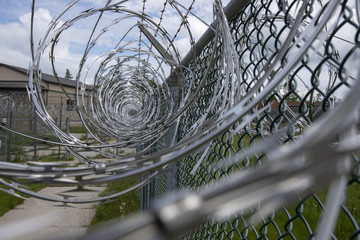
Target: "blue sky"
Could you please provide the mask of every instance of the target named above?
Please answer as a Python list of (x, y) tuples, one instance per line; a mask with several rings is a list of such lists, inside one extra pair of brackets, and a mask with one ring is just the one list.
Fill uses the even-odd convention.
[[(0, 0), (0, 62), (27, 68), (30, 62), (30, 26), (31, 0)], [(74, 25), (64, 31), (61, 35), (58, 43), (56, 47), (56, 70), (60, 76), (64, 75), (67, 67), (73, 74), (77, 72), (80, 59), (81, 59), (85, 46), (98, 15), (76, 21)], [(36, 43), (43, 39), (52, 19), (60, 14), (71, 1), (63, 0), (37, 0), (35, 6), (35, 29), (34, 34)], [(94, 59), (100, 54), (114, 49), (116, 43), (123, 35), (134, 23), (137, 19), (124, 20), (112, 27), (109, 31), (102, 35), (96, 43), (96, 47), (88, 55), (89, 59)], [(81, 12), (90, 8), (97, 9), (105, 6), (106, 0), (80, 0), (74, 7), (64, 14), (56, 28), (66, 21), (76, 17)], [(192, 8), (194, 13), (207, 22), (211, 23), (213, 19), (212, 8), (212, 1), (206, 0), (197, 0)], [(172, 35), (175, 33), (180, 23), (180, 19), (178, 13), (167, 5), (162, 26)], [(151, 16), (155, 22), (159, 22), (160, 12), (164, 5), (164, 1), (154, 0), (146, 0), (145, 12)], [(178, 50), (182, 56), (188, 51), (189, 46), (189, 36), (185, 31), (181, 31), (175, 41)], [(208, 27), (192, 16), (189, 19), (191, 30), (197, 40)], [(118, 18), (119, 14), (108, 13), (103, 16), (98, 28), (99, 30), (111, 23), (114, 19)], [(131, 0), (124, 4), (129, 9), (137, 11), (141, 11), (143, 6), (143, 0)], [(42, 72), (51, 72), (47, 49), (46, 48), (41, 63)], [(131, 40), (131, 38), (138, 38), (139, 33), (139, 29), (135, 29), (128, 35), (127, 40)], [(181, 5), (188, 6), (192, 1), (190, 0), (181, 0)], [(223, 1), (224, 7), (229, 1), (229, 0)], [(186, 10), (180, 9), (183, 14)]]
[[(30, 32), (30, 26), (31, 0), (0, 0), (0, 62), (21, 67), (28, 68), (30, 61), (30, 44), (29, 40)], [(79, 63), (82, 56), (93, 25), (94, 25), (98, 15), (79, 20), (62, 34), (56, 48), (56, 70), (60, 76), (64, 76), (66, 68), (69, 69), (74, 76), (78, 70)], [(43, 38), (51, 20), (55, 17), (62, 13), (65, 8), (72, 1), (66, 0), (36, 0), (35, 9), (35, 30), (34, 32), (36, 43)], [(116, 43), (123, 35), (138, 19), (124, 20), (113, 27), (97, 41), (96, 45), (88, 55), (87, 67), (98, 56), (114, 49)], [(80, 0), (77, 4), (62, 17), (57, 27), (66, 21), (78, 16), (81, 12), (90, 8), (96, 9), (105, 6), (107, 0)], [(211, 23), (213, 19), (211, 0), (196, 0), (192, 9), (195, 14), (208, 23)], [(174, 35), (180, 23), (180, 19), (176, 11), (168, 6), (164, 14), (164, 19), (162, 25), (171, 35)], [(159, 21), (160, 11), (162, 10), (164, 2), (159, 0), (146, 0), (145, 13), (150, 14), (155, 23)], [(189, 46), (189, 36), (182, 30), (174, 42), (182, 57), (187, 53)], [(191, 30), (194, 36), (197, 40), (208, 27), (192, 16), (189, 19)], [(128, 7), (126, 8), (136, 11), (141, 11), (143, 6), (143, 0), (131, 0), (124, 4)], [(47, 51), (45, 51), (40, 65), (43, 72), (51, 73), (51, 69)], [(103, 16), (99, 31), (105, 26), (110, 23), (120, 15), (108, 13)], [(340, 36), (350, 40), (354, 33), (354, 29), (350, 29), (344, 28)], [(139, 31), (136, 27), (128, 36), (126, 40), (136, 39), (139, 35)], [(340, 52), (347, 52), (350, 45), (342, 44), (340, 40), (338, 46)], [(192, 0), (178, 0), (183, 5), (188, 7)], [(350, 0), (349, 5), (355, 6), (355, 0)], [(92, 68), (92, 73), (97, 69), (95, 63)], [(224, 7), (230, 0), (223, 0)], [(180, 9), (184, 14), (185, 10)]]

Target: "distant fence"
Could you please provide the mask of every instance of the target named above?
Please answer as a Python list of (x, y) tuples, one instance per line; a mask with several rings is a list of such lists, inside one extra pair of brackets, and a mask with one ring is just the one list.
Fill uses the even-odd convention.
[[(33, 136), (42, 137), (48, 137), (52, 135), (51, 129), (47, 127), (37, 115), (34, 107), (31, 103), (26, 92), (15, 92), (0, 92), (2, 102), (0, 105), (0, 121), (13, 129)], [(36, 155), (36, 151), (38, 148), (42, 148), (42, 143), (36, 142), (30, 139), (25, 138), (12, 133), (0, 132), (1, 147), (0, 148), (0, 160), (13, 160), (21, 155), (24, 155), (24, 151), (23, 147), (28, 147), (26, 156), (31, 158), (31, 151), (33, 151), (33, 155)], [(67, 127), (67, 120), (70, 127), (81, 127), (82, 124), (78, 115), (74, 108), (69, 108), (69, 106), (60, 104), (62, 101), (59, 97), (59, 105), (48, 106), (48, 112), (53, 118), (57, 126), (65, 132)], [(32, 146), (34, 150), (30, 150)]]

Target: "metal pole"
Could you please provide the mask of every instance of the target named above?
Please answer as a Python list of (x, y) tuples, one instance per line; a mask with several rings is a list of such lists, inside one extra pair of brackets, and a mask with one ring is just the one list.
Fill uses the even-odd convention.
[[(146, 209), (145, 205), (146, 203), (146, 199), (145, 201), (146, 195), (146, 190), (145, 190), (147, 185), (143, 186), (144, 187), (139, 188), (138, 194), (140, 201), (140, 212), (144, 212)], [(136, 152), (141, 152), (143, 149), (144, 144), (142, 143), (141, 143), (136, 146)], [(143, 176), (141, 176), (140, 175), (139, 180), (142, 180), (143, 178)]]
[[(34, 108), (34, 136), (37, 137), (37, 119), (36, 115), (35, 106)], [(37, 159), (37, 142), (35, 139), (34, 144), (34, 161), (38, 160)]]
[[(59, 127), (61, 130), (62, 126), (62, 110), (63, 106), (62, 102), (63, 98), (61, 97), (60, 109), (59, 114), (60, 114), (59, 119)], [(61, 148), (59, 145), (58, 150), (58, 159), (62, 158), (61, 157), (61, 152), (60, 154), (61, 150)]]
[[(194, 46), (187, 54), (182, 60), (181, 63), (182, 66), (186, 66), (190, 63), (192, 59), (198, 55), (210, 41), (214, 38), (215, 34), (213, 30), (215, 25), (214, 21), (211, 25), (198, 41), (196, 42)], [(230, 21), (234, 19), (239, 12), (247, 6), (250, 2), (250, 0), (232, 0), (224, 9), (224, 11), (228, 21)]]
[[(173, 163), (168, 166), (167, 177), (167, 192), (171, 192), (177, 190), (177, 163)], [(169, 143), (168, 147), (172, 146), (170, 145), (176, 142), (175, 138), (176, 138), (177, 133), (176, 132), (176, 122), (169, 128), (168, 133), (168, 143)], [(170, 90), (174, 100), (178, 98), (178, 86), (176, 83), (178, 79), (176, 77), (175, 81), (169, 81)], [(177, 103), (176, 101), (175, 106), (173, 111), (176, 112), (178, 109), (178, 101)]]
[(6, 133), (4, 136), (5, 143), (3, 144), (4, 146), (4, 161), (6, 161), (6, 158), (9, 151), (10, 151), (7, 145), (8, 136)]
[[(66, 133), (69, 137), (70, 134), (69, 132), (70, 124), (70, 120), (68, 116), (66, 119)], [(67, 149), (66, 154), (66, 159), (70, 158), (69, 157), (69, 153)]]
[[(36, 127), (36, 117), (35, 106), (32, 102), (31, 117), (32, 121), (31, 121), (33, 133), (33, 135), (35, 138), (37, 134)], [(33, 142), (33, 147), (34, 153), (33, 160), (36, 161), (37, 159), (37, 143), (35, 139)]]
[[(7, 156), (7, 158), (10, 162), (11, 152), (10, 150), (11, 146), (11, 136), (10, 134), (12, 133), (8, 132), (6, 134), (6, 145), (5, 149)], [(7, 121), (8, 124), (9, 122), (9, 126), (11, 121), (10, 120), (11, 117), (10, 112), (8, 112)]]
[(171, 54), (169, 54), (166, 50), (155, 38), (145, 27), (141, 22), (138, 22), (138, 26), (139, 28), (144, 34), (152, 44), (157, 50), (160, 54), (160, 55), (169, 61), (170, 62), (167, 62), (169, 65), (174, 66), (175, 61)]

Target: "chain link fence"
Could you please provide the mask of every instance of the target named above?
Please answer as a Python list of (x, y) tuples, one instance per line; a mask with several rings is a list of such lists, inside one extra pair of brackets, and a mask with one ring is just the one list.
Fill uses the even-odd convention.
[[(252, 123), (241, 129), (235, 124), (225, 133), (212, 141), (209, 153), (204, 156), (201, 151), (192, 153), (147, 186), (147, 198), (142, 198), (143, 206), (148, 205), (154, 199), (163, 197), (175, 187), (179, 190), (193, 190), (215, 181), (226, 178), (233, 172), (244, 171), (249, 168), (260, 167), (267, 159), (266, 154), (256, 154), (220, 169), (218, 164), (226, 158), (257, 144), (257, 142), (277, 131), (283, 144), (296, 140), (318, 118), (335, 108), (348, 91), (357, 68), (353, 63), (358, 63), (356, 54), (360, 49), (360, 35), (359, 16), (354, 16), (356, 1), (341, 1), (337, 19), (325, 25), (325, 44), (313, 46), (322, 49), (315, 52), (311, 47), (278, 87), (258, 105), (258, 109), (269, 104), (272, 106), (259, 115)], [(276, 58), (294, 22), (293, 13), (299, 6), (298, 1), (274, 1), (260, 0), (251, 2), (229, 22), (230, 28), (238, 55), (244, 88), (248, 91), (256, 84), (268, 62)], [(304, 198), (300, 198), (291, 206), (272, 213), (270, 217), (262, 218), (260, 224), (253, 225), (246, 217), (257, 211), (257, 207), (234, 215), (225, 221), (210, 219), (196, 231), (184, 235), (183, 239), (312, 239), (321, 214), (325, 211), (324, 202), (328, 188), (324, 185), (324, 189), (317, 194), (311, 194)], [(332, 239), (360, 239), (360, 230), (359, 226), (360, 216), (358, 212), (360, 191), (359, 171), (356, 167), (348, 182), (347, 199), (342, 208)], [(180, 121), (178, 136), (179, 140), (189, 131), (189, 127), (201, 117), (206, 109), (214, 87), (214, 79), (221, 78), (215, 70), (209, 75), (196, 103), (192, 104)], [(211, 40), (190, 65), (197, 68), (196, 79), (203, 79), (215, 40)], [(316, 17), (317, 10), (326, 8), (327, 1), (309, 1), (309, 3), (296, 36), (301, 34), (302, 27), (306, 26)], [(286, 64), (288, 58), (293, 52), (289, 51), (279, 60), (278, 65)], [(154, 146), (154, 151), (165, 148), (167, 144)], [(353, 163), (358, 162), (358, 157), (354, 154)], [(218, 109), (214, 108), (212, 114), (216, 114)], [(221, 64), (218, 60), (215, 66)]]
[[(292, 1), (288, 0), (244, 0), (247, 4), (229, 19), (229, 26), (234, 42), (234, 48), (239, 64), (243, 90), (252, 94), (253, 99), (261, 95), (261, 87), (265, 89), (274, 78), (279, 76), (278, 72), (285, 72), (282, 82), (255, 107), (252, 113), (257, 117), (243, 127), (240, 121), (236, 122), (207, 146), (205, 151), (201, 150), (191, 153), (179, 162), (167, 166), (163, 165), (155, 170), (165, 172), (140, 190), (141, 209), (149, 208), (153, 200), (163, 197), (173, 191), (197, 191), (208, 184), (227, 179), (234, 172), (245, 172), (249, 169), (263, 167), (264, 163), (271, 163), (265, 153), (237, 155), (237, 161), (228, 161), (230, 157), (250, 149), (269, 136), (276, 134), (283, 145), (297, 140), (317, 119), (330, 112), (340, 103), (351, 87), (358, 71), (360, 40), (360, 13), (358, 0), (329, 1), (317, 0)], [(299, 195), (291, 206), (284, 206), (279, 210), (265, 216), (261, 215), (261, 201), (256, 206), (233, 214), (225, 219), (209, 219), (194, 231), (185, 234), (180, 238), (187, 239), (313, 239), (321, 214), (326, 211), (325, 203), (328, 187), (325, 183), (323, 188), (315, 194)], [(205, 115), (211, 122), (211, 117), (220, 115), (222, 107), (210, 102), (219, 83), (229, 74), (220, 71), (227, 63), (220, 57), (222, 50), (222, 38), (216, 39), (209, 37), (207, 42), (195, 50), (197, 56), (182, 64), (195, 71), (185, 72), (184, 93), (190, 88), (198, 90), (197, 95), (181, 116), (178, 128), (170, 127), (160, 141), (149, 140), (138, 148), (152, 146), (151, 150), (142, 152), (145, 156), (170, 147), (172, 137), (175, 133), (179, 141), (187, 137), (189, 132), (194, 133), (195, 123)], [(1, 93), (0, 116), (1, 121), (12, 129), (36, 136), (47, 137), (45, 128), (39, 119), (25, 92)], [(360, 239), (359, 190), (359, 161), (357, 155), (352, 155), (354, 169), (348, 181), (347, 199), (343, 206), (335, 229), (331, 235), (331, 239)], [(35, 159), (41, 144), (28, 139), (17, 138), (11, 133), (0, 132), (1, 148), (0, 155), (9, 160), (17, 160), (17, 154), (24, 151), (24, 146), (29, 146), (31, 154)], [(56, 105), (48, 105), (47, 110), (60, 129), (68, 128), (70, 123), (80, 123), (71, 100), (67, 103), (65, 98), (59, 97), (53, 101)], [(317, 23), (326, 17), (322, 15), (334, 3), (339, 4), (319, 34), (311, 34), (318, 30)], [(102, 165), (94, 165), (95, 173), (104, 173), (109, 170)], [(300, 56), (298, 62), (293, 61), (290, 71), (282, 71), (295, 56)], [(166, 218), (155, 218), (147, 220), (164, 225)], [(276, 66), (268, 76), (264, 76), (271, 65)], [(255, 86), (261, 84), (258, 92), (252, 92)], [(188, 13), (182, 19), (179, 30), (187, 18)], [(225, 196), (218, 195), (216, 200), (223, 200)], [(58, 151), (60, 156), (61, 148), (57, 148), (49, 151)], [(287, 41), (288, 36), (292, 36), (291, 42)], [(295, 17), (301, 11), (301, 18)], [(233, 99), (224, 95), (223, 99)], [(145, 164), (136, 167), (146, 168)], [(204, 78), (206, 83), (200, 86)], [(172, 223), (178, 223), (176, 218)]]
[[(28, 93), (23, 91), (13, 91), (9, 92), (0, 92), (0, 118), (1, 122), (18, 131), (33, 136), (42, 137), (46, 139), (50, 139), (57, 140), (51, 131), (36, 114), (34, 107), (29, 100)], [(48, 145), (41, 142), (37, 142), (31, 139), (9, 132), (0, 131), (0, 138), (1, 144), (0, 151), (0, 159), (4, 161), (13, 161), (36, 160), (40, 157), (53, 156), (54, 159), (63, 157), (65, 154), (65, 149)], [(67, 127), (81, 127), (82, 125), (79, 117), (73, 106), (66, 105), (66, 97), (56, 97), (52, 96), (52, 101), (60, 104), (48, 106), (48, 112), (54, 119), (57, 126), (66, 132)]]

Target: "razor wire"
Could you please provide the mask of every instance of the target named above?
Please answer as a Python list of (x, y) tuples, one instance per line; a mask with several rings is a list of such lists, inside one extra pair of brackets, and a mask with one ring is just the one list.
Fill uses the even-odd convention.
[[(352, 173), (352, 182), (358, 183), (358, 167), (356, 155), (352, 164), (349, 155), (359, 150), (356, 132), (358, 123), (359, 59), (359, 3), (355, 1), (232, 1), (224, 11), (220, 1), (214, 3), (214, 22), (204, 36), (208, 36), (209, 42), (195, 44), (187, 19), (196, 1), (192, 1), (187, 7), (173, 1), (165, 1), (158, 23), (145, 12), (148, 0), (143, 2), (141, 11), (136, 11), (128, 6), (129, 1), (109, 2), (100, 9), (89, 9), (66, 21), (60, 21), (61, 17), (77, 5), (78, 1), (73, 2), (54, 20), (36, 50), (32, 44), (33, 60), (30, 66), (28, 92), (39, 116), (60, 141), (53, 141), (27, 136), (36, 140), (59, 146), (64, 146), (85, 166), (65, 168), (57, 163), (45, 164), (38, 162), (25, 165), (2, 162), (0, 168), (1, 184), (22, 193), (48, 200), (75, 203), (100, 201), (115, 197), (142, 186), (166, 171), (168, 164), (177, 163), (180, 190), (204, 188), (197, 193), (175, 194), (156, 205), (146, 217), (138, 217), (120, 227), (115, 223), (84, 238), (89, 239), (101, 236), (124, 238), (137, 234), (148, 239), (172, 239), (195, 227), (200, 225), (200, 235), (189, 235), (188, 238), (244, 238), (265, 239), (267, 226), (273, 224), (280, 238), (288, 236), (295, 239), (289, 227), (282, 231), (273, 218), (273, 211), (297, 201), (301, 203), (312, 193), (331, 182), (326, 212), (317, 229), (306, 228), (310, 237), (329, 239), (343, 200), (339, 197), (345, 192), (347, 176)], [(95, 21), (76, 74), (77, 96), (73, 99), (62, 85), (63, 92), (71, 100), (75, 100), (75, 108), (88, 132), (97, 143), (88, 144), (62, 131), (48, 111), (41, 92), (41, 56), (48, 48), (54, 76), (58, 76), (56, 68), (56, 47), (64, 32), (80, 21), (92, 17)], [(55, 184), (84, 185), (120, 181), (131, 176), (145, 176), (132, 188), (120, 193), (93, 199), (64, 199), (40, 195), (23, 188), (18, 179)], [(129, 26), (112, 49), (93, 58), (89, 55), (102, 38), (122, 23)], [(179, 27), (171, 33), (161, 26), (164, 11), (178, 13)], [(140, 144), (146, 145), (144, 149), (130, 156), (122, 157), (104, 150), (109, 148), (134, 147)], [(182, 59), (176, 46), (176, 37), (180, 32), (187, 38), (191, 47), (189, 54)], [(81, 150), (95, 151), (111, 159), (111, 162), (97, 162), (82, 155)], [(116, 19), (102, 26), (100, 21), (108, 14), (116, 14)], [(359, 228), (355, 220), (350, 220), (354, 226), (353, 238), (358, 238)], [(25, 136), (5, 124), (1, 124), (1, 129)], [(285, 208), (289, 219), (285, 226), (292, 226), (294, 220)], [(93, 84), (90, 88), (86, 82), (93, 71)], [(86, 90), (91, 92), (90, 105), (85, 100)], [(342, 101), (336, 102), (335, 97), (341, 91)], [(162, 144), (162, 139), (171, 136), (167, 144)], [(210, 218), (214, 219), (201, 227), (203, 221)], [(327, 86), (321, 85), (321, 79), (327, 79)], [(216, 219), (228, 219), (225, 223), (218, 223)], [(307, 220), (299, 214), (298, 217), (307, 225)], [(259, 231), (255, 226), (259, 223), (263, 224)], [(139, 38), (132, 40), (132, 31)], [(301, 94), (298, 89), (307, 89)]]
[[(115, 4), (109, 4), (100, 9), (85, 11), (79, 16), (68, 21), (56, 28), (61, 15), (53, 20), (45, 37), (39, 44), (37, 52), (32, 48), (34, 55), (33, 62), (29, 70), (29, 82), (28, 91), (38, 115), (53, 131), (61, 142), (56, 142), (29, 136), (35, 140), (55, 145), (63, 146), (80, 161), (90, 167), (75, 169), (59, 169), (57, 162), (52, 165), (32, 162), (33, 167), (26, 166), (27, 170), (22, 174), (18, 172), (17, 177), (26, 178), (35, 170), (39, 179), (49, 176), (47, 170), (53, 167), (57, 177), (49, 182), (68, 184), (70, 182), (81, 184), (88, 184), (115, 181), (133, 175), (140, 175), (158, 169), (179, 158), (176, 154), (167, 154), (175, 151), (168, 149), (165, 153), (144, 156), (153, 144), (157, 142), (170, 126), (174, 125), (176, 120), (196, 96), (198, 89), (192, 89), (186, 93), (182, 92), (181, 81), (176, 80), (182, 77), (184, 68), (180, 63), (178, 52), (173, 44), (175, 37), (170, 39), (167, 32), (150, 18), (141, 13), (127, 9), (123, 5), (125, 0)], [(57, 125), (47, 110), (46, 105), (41, 93), (41, 72), (39, 68), (41, 56), (48, 46), (54, 76), (58, 78), (55, 66), (55, 49), (63, 31), (71, 27), (77, 20), (98, 14), (99, 18), (96, 22), (77, 73), (76, 81), (78, 87), (75, 108), (89, 133), (98, 143), (89, 145), (74, 137), (63, 132)], [(111, 51), (96, 58), (90, 63), (85, 73), (81, 72), (89, 53), (94, 46), (96, 41), (112, 27), (127, 19), (135, 19), (134, 23)], [(143, 142), (154, 142), (142, 152), (125, 158), (100, 150), (105, 148), (114, 147), (135, 146)], [(137, 41), (122, 42), (131, 29), (140, 29), (157, 49), (161, 56), (154, 52), (134, 48), (134, 46), (149, 46), (149, 42), (141, 40), (141, 44), (130, 45)], [(95, 74), (89, 105), (84, 105), (85, 80), (90, 69), (96, 63), (100, 64)], [(92, 150), (117, 161), (110, 163), (97, 163), (81, 155), (79, 149)], [(125, 15), (117, 18), (99, 31), (98, 35), (94, 34), (98, 26), (99, 20), (104, 11), (120, 13)], [(182, 27), (193, 44), (191, 33), (188, 24), (185, 20), (189, 10), (183, 15), (173, 2), (169, 3), (181, 17), (179, 28), (174, 32), (175, 36), (179, 34)], [(117, 172), (115, 174), (94, 179), (83, 180), (79, 182), (68, 177), (106, 174)], [(167, 82), (166, 70), (171, 74), (177, 85), (177, 93), (171, 92)], [(225, 89), (221, 89), (214, 97), (214, 104), (222, 100), (224, 108), (229, 108), (227, 101), (233, 104), (234, 100), (219, 99)], [(36, 192), (31, 194), (46, 199), (70, 202), (93, 201), (103, 200), (104, 198), (88, 200), (67, 200), (44, 196), (39, 196)], [(156, 31), (156, 35), (160, 40), (150, 39), (148, 31)], [(25, 136), (26, 134), (17, 132), (4, 125), (3, 129)], [(69, 100), (73, 100), (62, 85), (59, 79), (59, 83)], [(108, 137), (117, 139), (117, 143), (105, 142)], [(180, 150), (187, 142), (172, 147)], [(30, 195), (28, 190), (18, 188), (17, 190)], [(167, 44), (163, 51), (158, 42)], [(3, 172), (3, 176), (11, 177), (12, 173)], [(145, 183), (150, 179), (144, 179), (136, 187)], [(67, 9), (74, 7), (76, 1), (69, 5)], [(162, 63), (166, 63), (170, 66), (166, 69)], [(178, 111), (173, 111), (176, 102)], [(39, 171), (42, 167), (44, 171), (43, 176)], [(146, 60), (137, 57), (145, 55)], [(9, 187), (11, 183), (1, 182)], [(119, 195), (116, 194), (105, 198), (111, 198)], [(194, 141), (194, 137), (187, 140)], [(198, 121), (197, 125), (204, 124)], [(149, 58), (154, 62), (150, 64)]]

